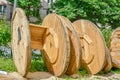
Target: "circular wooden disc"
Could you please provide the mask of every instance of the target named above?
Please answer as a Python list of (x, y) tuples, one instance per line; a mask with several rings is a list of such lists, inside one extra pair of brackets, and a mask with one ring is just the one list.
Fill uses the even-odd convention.
[(103, 68), (105, 72), (109, 72), (111, 70), (112, 66), (112, 61), (110, 53), (107, 47), (106, 48), (106, 58), (105, 56), (106, 59), (104, 68)]
[(75, 31), (73, 26), (71, 22), (66, 18), (62, 16), (60, 16), (58, 17), (62, 20), (63, 24), (67, 29), (69, 35), (70, 43), (70, 60), (68, 68), (66, 72), (66, 74), (71, 75), (75, 73), (79, 70), (80, 66), (81, 63), (80, 63), (82, 59), (82, 53), (80, 44), (78, 35), (77, 35), (76, 31)]
[(15, 65), (19, 73), (23, 76), (25, 76), (27, 74), (31, 60), (31, 56), (30, 41), (30, 37), (29, 28), (29, 24), (27, 20), (26, 16), (23, 10), (19, 8), (17, 8), (14, 12), (12, 18), (12, 52)]
[(110, 49), (110, 55), (111, 53), (113, 67), (120, 68), (120, 28), (118, 28), (114, 30), (111, 36)]
[(44, 44), (43, 50), (44, 48), (44, 53), (42, 54), (45, 61), (47, 67), (49, 71), (55, 75), (55, 76), (59, 76), (63, 74), (67, 69), (69, 63), (70, 55), (70, 46), (69, 37), (67, 31), (68, 30), (64, 27), (63, 23), (64, 22), (60, 20), (56, 14), (49, 14), (48, 17), (47, 15), (43, 21), (42, 25), (47, 27), (48, 28), (45, 35), (44, 34), (44, 39), (43, 46)]
[(94, 24), (89, 21), (85, 20), (78, 20), (73, 23), (73, 24), (75, 28), (75, 29), (79, 35), (82, 48), (82, 64), (91, 74), (95, 74), (102, 70), (104, 66), (105, 62), (106, 49), (105, 42), (99, 30)]

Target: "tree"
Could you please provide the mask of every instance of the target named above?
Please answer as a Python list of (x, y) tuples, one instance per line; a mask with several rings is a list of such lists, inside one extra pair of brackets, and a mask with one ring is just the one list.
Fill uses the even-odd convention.
[(54, 4), (53, 2), (52, 9), (56, 11), (56, 13), (64, 16), (68, 18), (72, 21), (79, 19), (87, 19), (92, 21), (96, 24), (99, 23), (103, 25), (101, 26), (105, 27), (106, 25), (108, 26), (112, 26), (110, 27), (115, 28), (119, 26), (120, 26), (120, 0), (56, 0), (56, 1)]
[[(31, 16), (32, 16), (36, 17), (40, 19), (39, 9), (41, 8), (40, 0), (17, 0), (18, 4), (18, 8), (19, 7), (25, 10), (25, 12), (29, 20), (30, 15)], [(14, 3), (14, 0), (8, 0), (13, 3)]]

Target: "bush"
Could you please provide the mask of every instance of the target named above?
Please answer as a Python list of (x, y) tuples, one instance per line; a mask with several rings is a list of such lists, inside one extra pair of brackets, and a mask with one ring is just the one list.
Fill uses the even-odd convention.
[(1, 70), (9, 72), (17, 71), (12, 58), (10, 58), (0, 57), (0, 70)]
[(10, 23), (9, 23), (4, 19), (2, 20), (0, 20), (0, 46), (8, 46), (8, 42), (9, 43), (11, 39), (10, 28)]
[(101, 29), (103, 35), (107, 46), (108, 48), (110, 45), (110, 40), (111, 34), (113, 30), (112, 28), (104, 28), (106, 29)]
[(37, 54), (33, 52), (32, 53), (32, 58), (30, 70), (31, 72), (40, 71), (48, 71), (43, 59), (41, 54)]
[[(10, 27), (10, 23), (5, 20), (7, 19), (3, 19), (1, 20), (0, 21), (0, 46), (8, 47), (9, 44), (8, 44), (11, 40)], [(4, 56), (3, 55), (4, 50), (1, 50), (0, 48), (0, 56)]]

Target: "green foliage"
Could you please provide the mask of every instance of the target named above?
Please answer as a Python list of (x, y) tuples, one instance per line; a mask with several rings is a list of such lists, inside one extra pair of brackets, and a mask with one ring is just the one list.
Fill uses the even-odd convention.
[[(40, 71), (47, 71), (47, 69), (41, 56), (36, 54), (37, 55), (32, 56), (32, 60), (30, 70), (31, 72)], [(12, 58), (8, 58), (1, 56), (0, 57), (0, 70), (3, 70), (9, 72), (17, 71)], [(36, 57), (36, 58), (35, 59), (35, 57)], [(38, 57), (39, 57), (39, 58), (38, 59)]]
[(88, 75), (88, 71), (86, 69), (82, 68), (80, 68), (78, 74), (82, 75), (83, 76)]
[(103, 70), (102, 70), (97, 74), (103, 75), (101, 74), (105, 74), (105, 71)]
[(91, 21), (95, 23), (95, 24), (99, 23), (102, 24), (103, 27), (108, 26), (108, 25), (112, 27), (113, 28), (115, 28), (119, 26), (120, 24), (120, 0), (56, 0), (56, 1), (54, 4), (53, 2), (52, 9), (56, 11), (56, 13), (64, 16), (68, 18), (72, 21), (76, 20), (77, 19), (86, 19)]
[(9, 44), (7, 43), (11, 41), (10, 27), (10, 24), (8, 23), (7, 22), (4, 18), (3, 20), (0, 20), (0, 47), (2, 45), (7, 46)]
[(31, 72), (40, 71), (47, 71), (47, 69), (41, 55), (39, 54), (35, 54), (33, 53), (32, 57), (32, 61), (30, 69)]
[(40, 60), (32, 60), (31, 66), (30, 69), (31, 72), (40, 71), (47, 71), (47, 69), (45, 65), (43, 60), (42, 59)]
[(3, 51), (0, 50), (0, 57), (3, 56), (4, 56)]
[(120, 69), (114, 68), (112, 68), (111, 72), (115, 73), (120, 74)]
[(101, 29), (103, 35), (107, 46), (108, 48), (110, 45), (110, 38), (113, 31), (113, 29), (109, 28), (104, 28), (106, 29)]
[[(38, 18), (39, 19), (40, 19), (39, 10), (41, 7), (40, 0), (17, 0), (18, 2), (18, 7), (24, 9), (26, 14), (29, 20), (30, 15), (31, 16), (33, 16)], [(10, 2), (14, 3), (14, 0), (10, 0)]]
[(64, 80), (73, 80), (73, 79), (69, 77)]
[[(11, 40), (10, 27), (10, 23), (7, 22), (6, 19), (2, 19), (4, 20), (0, 20), (0, 46), (4, 46), (8, 47), (8, 44)], [(0, 49), (0, 56), (3, 56), (3, 53)]]
[(12, 58), (8, 58), (0, 57), (0, 70), (7, 71), (7, 72), (11, 72), (16, 71), (15, 64), (14, 66), (13, 59)]

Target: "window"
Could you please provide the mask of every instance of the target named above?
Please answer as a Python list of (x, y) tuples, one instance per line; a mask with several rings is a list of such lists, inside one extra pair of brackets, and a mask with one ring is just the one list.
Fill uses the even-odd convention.
[(5, 14), (6, 12), (6, 6), (4, 5), (0, 5), (0, 14)]
[(52, 3), (54, 1), (52, 0), (47, 0), (48, 3)]

